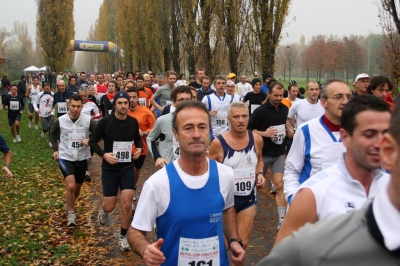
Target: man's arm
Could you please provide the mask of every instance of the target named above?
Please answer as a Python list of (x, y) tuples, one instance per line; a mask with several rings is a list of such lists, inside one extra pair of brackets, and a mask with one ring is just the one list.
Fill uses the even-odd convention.
[(40, 101), (40, 97), (42, 94), (43, 93), (39, 93), (36, 97), (34, 102), (33, 105), (35, 112), (39, 112), (39, 110), (38, 106)]
[(211, 144), (209, 147), (208, 155), (207, 155), (209, 159), (215, 160), (219, 162), (220, 163), (222, 163), (224, 158), (223, 159), (224, 154), (223, 151), (222, 146), (218, 138), (215, 138), (211, 143)]
[(53, 155), (53, 159), (55, 160), (58, 159), (58, 155), (57, 158), (54, 158), (54, 153), (57, 152), (58, 152), (58, 147), (57, 143), (58, 137), (60, 130), (60, 126), (59, 119), (56, 119), (54, 122), (53, 126), (50, 131), (50, 140), (52, 144), (53, 151), (54, 151)]
[(104, 127), (105, 125), (101, 122), (105, 120), (100, 120), (97, 125), (94, 131), (91, 135), (89, 139), (89, 145), (92, 150), (101, 157), (103, 157), (105, 153), (100, 147), (98, 144), (98, 143), (101, 139), (104, 133)]
[(164, 107), (161, 107), (156, 101), (156, 99), (158, 96), (157, 92), (160, 90), (157, 90), (155, 94), (151, 97), (150, 101), (152, 105), (156, 108), (161, 111), (163, 111)]
[(228, 240), (229, 249), (230, 249), (232, 254), (231, 257), (233, 263), (236, 264), (243, 263), (245, 258), (245, 252), (241, 245), (237, 241), (233, 241), (233, 242), (229, 244), (229, 239), (236, 238), (238, 238), (238, 234), (235, 207), (233, 206), (223, 211), (223, 223), (224, 233)]
[(2, 168), (2, 169), (6, 174), (6, 178), (14, 176), (10, 170), (12, 159), (12, 152), (10, 148), (8, 146), (2, 135), (0, 135), (0, 149), (4, 154), (5, 165)]
[(276, 239), (274, 245), (275, 247), (282, 240), (286, 237), (292, 234), (293, 231), (296, 231), (307, 223), (314, 223), (318, 221), (318, 216), (317, 214), (315, 197), (311, 189), (305, 188), (299, 191), (295, 196), (290, 207), (288, 212), (285, 217), (285, 221), (279, 231)]
[(146, 237), (146, 232), (140, 231), (131, 226), (128, 232), (128, 241), (133, 250), (141, 256), (144, 260), (146, 265), (159, 265), (165, 262), (166, 259), (163, 253), (160, 249), (163, 243), (163, 239), (158, 239), (155, 243), (151, 244)]
[(260, 188), (264, 187), (266, 180), (263, 173), (263, 175), (260, 174), (259, 176), (257, 173), (262, 172), (263, 172), (264, 168), (264, 163), (262, 157), (262, 153), (263, 141), (262, 137), (256, 134), (253, 134), (253, 136), (255, 144), (257, 157), (256, 171), (256, 185), (259, 189)]

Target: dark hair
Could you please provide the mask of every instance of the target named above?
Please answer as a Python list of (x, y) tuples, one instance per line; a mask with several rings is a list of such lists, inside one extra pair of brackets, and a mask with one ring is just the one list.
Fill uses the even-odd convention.
[(167, 78), (171, 75), (175, 75), (175, 77), (177, 77), (177, 73), (175, 71), (171, 70), (169, 71), (167, 71), (166, 74)]
[(277, 86), (279, 87), (276, 89), (280, 90), (284, 90), (284, 87), (281, 83), (277, 82), (272, 82), (269, 86), (269, 88), (268, 93), (271, 94), (272, 94), (273, 88)]
[(138, 89), (134, 87), (131, 87), (127, 89), (126, 92), (127, 93), (132, 92), (136, 92), (137, 95), (139, 95)]
[(393, 85), (389, 78), (384, 76), (375, 76), (370, 79), (369, 87), (368, 85), (367, 89), (367, 93), (372, 94), (372, 90), (373, 91), (379, 87), (383, 86), (386, 84), (388, 84), (390, 92), (391, 90), (392, 92), (394, 87)]
[(392, 135), (393, 139), (394, 137), (397, 142), (399, 146), (400, 144), (400, 97), (397, 97), (396, 101), (395, 102), (395, 107), (392, 113), (392, 116), (388, 132)]
[(304, 87), (301, 87), (300, 86), (299, 91), (302, 96), (305, 92), (305, 88)]
[(115, 79), (116, 81), (118, 78), (122, 78), (124, 81), (124, 79), (123, 75), (120, 74), (116, 76)]
[(192, 98), (192, 96), (191, 87), (183, 85), (177, 87), (171, 91), (171, 100), (174, 101), (175, 101), (178, 94), (181, 93), (187, 93), (191, 95)]
[(108, 85), (111, 83), (113, 83), (115, 86), (115, 88), (119, 87), (117, 86), (117, 82), (115, 80), (111, 80), (109, 81), (108, 82), (107, 87), (108, 89)]
[(251, 83), (252, 87), (255, 88), (253, 87), (257, 84), (255, 83), (260, 83), (261, 86), (263, 83), (259, 78), (254, 78)]
[(32, 81), (35, 79), (39, 80), (40, 79), (36, 76), (33, 76), (32, 79)]
[(68, 98), (71, 100), (77, 101), (81, 101), (83, 104), (83, 100), (82, 97), (78, 94), (73, 94)]
[(73, 79), (77, 80), (78, 79), (74, 76), (71, 76), (71, 78), (70, 76), (68, 80), (71, 81), (71, 79)]
[(182, 79), (183, 75), (184, 76), (186, 75), (184, 73), (180, 73), (178, 77), (179, 80)]
[(144, 77), (141, 75), (140, 75), (136, 77), (136, 81), (140, 80), (144, 81)]
[(82, 71), (81, 73), (80, 71), (80, 75), (85, 74), (86, 74), (86, 73)]
[(290, 92), (292, 88), (293, 87), (298, 87), (297, 83), (291, 83), (293, 84), (289, 84), (288, 89)]
[(264, 75), (263, 73), (263, 84), (267, 78), (272, 78), (272, 77), (269, 73), (265, 73)]
[(204, 79), (206, 79), (210, 81), (211, 83), (211, 78), (205, 75), (200, 78), (200, 82), (202, 83)]
[(25, 75), (22, 75), (21, 78), (22, 81), (25, 77)]
[(364, 95), (360, 95), (352, 99), (347, 103), (342, 112), (341, 119), (341, 127), (345, 130), (352, 136), (353, 132), (357, 125), (356, 122), (356, 116), (360, 113), (364, 111), (368, 111), (369, 110), (379, 112), (390, 112), (389, 106), (386, 102), (381, 99), (371, 95), (368, 94)]
[(201, 110), (202, 110), (207, 114), (208, 118), (208, 126), (211, 127), (211, 118), (208, 111), (206, 107), (203, 103), (199, 101), (194, 101), (190, 100), (188, 101), (184, 101), (177, 106), (175, 111), (173, 114), (172, 122), (173, 130), (174, 128), (176, 132), (178, 132), (178, 128), (176, 122), (177, 117), (178, 113), (182, 111), (184, 109), (191, 108), (195, 108)]

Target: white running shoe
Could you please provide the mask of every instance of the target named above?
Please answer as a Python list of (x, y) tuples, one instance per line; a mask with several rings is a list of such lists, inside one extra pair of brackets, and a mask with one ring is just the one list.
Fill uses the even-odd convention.
[(17, 141), (17, 139), (15, 138), (13, 138), (13, 143), (16, 143)]
[(32, 121), (29, 121), (28, 127), (31, 128), (32, 128), (33, 125)]
[(41, 133), (41, 138), (45, 138), (45, 134), (42, 130)]
[(108, 213), (106, 213), (103, 209), (102, 207), (98, 215), (98, 220), (101, 225), (105, 225), (103, 224), (107, 223), (108, 219)]
[(52, 147), (52, 143), (49, 141), (48, 143), (50, 147), (51, 149)]
[(16, 135), (16, 138), (17, 142), (21, 142), (21, 138), (20, 135)]
[(279, 231), (281, 227), (283, 222), (284, 222), (284, 218), (282, 217), (280, 218), (279, 219), (277, 229), (277, 231)]
[(118, 244), (120, 247), (121, 251), (130, 251), (131, 249), (131, 248), (127, 240), (126, 236), (120, 235), (119, 237)]
[(38, 125), (35, 125), (34, 128), (36, 130), (38, 130)]
[(68, 213), (67, 216), (68, 219), (67, 226), (76, 226), (76, 217), (75, 213)]
[(133, 201), (136, 201), (137, 199), (136, 192), (134, 189), (133, 194)]

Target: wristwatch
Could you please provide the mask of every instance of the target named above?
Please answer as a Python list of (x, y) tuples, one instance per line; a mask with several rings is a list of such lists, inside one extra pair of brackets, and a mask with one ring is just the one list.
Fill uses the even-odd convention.
[(6, 165), (9, 170), (10, 168), (10, 164), (6, 164), (8, 163), (4, 164), (5, 167)]
[(263, 172), (257, 172), (256, 177), (260, 174), (262, 174), (264, 176)]
[(233, 242), (238, 242), (241, 246), (243, 249), (243, 243), (241, 239), (237, 238), (232, 238), (230, 239), (229, 240), (229, 244), (231, 244)]

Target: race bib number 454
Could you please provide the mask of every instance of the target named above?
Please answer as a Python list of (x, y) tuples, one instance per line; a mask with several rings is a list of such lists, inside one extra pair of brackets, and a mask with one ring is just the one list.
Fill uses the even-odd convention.
[(113, 153), (116, 157), (118, 160), (118, 162), (131, 162), (132, 160), (132, 148), (133, 142), (116, 142), (116, 140), (113, 144)]
[(69, 133), (68, 136), (68, 142), (69, 150), (72, 151), (78, 151), (83, 149), (84, 148), (84, 144), (83, 146), (82, 141), (86, 138), (85, 133)]

